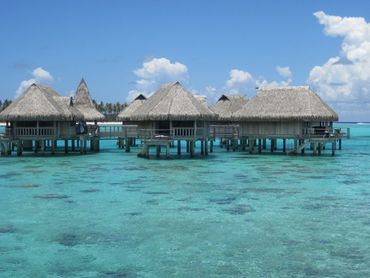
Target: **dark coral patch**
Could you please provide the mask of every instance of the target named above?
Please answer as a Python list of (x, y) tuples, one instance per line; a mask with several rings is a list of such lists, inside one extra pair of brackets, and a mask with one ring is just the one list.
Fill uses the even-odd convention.
[(51, 193), (53, 194), (36, 195), (35, 194), (34, 198), (47, 199), (65, 199), (70, 197), (68, 195), (60, 194), (55, 194)]

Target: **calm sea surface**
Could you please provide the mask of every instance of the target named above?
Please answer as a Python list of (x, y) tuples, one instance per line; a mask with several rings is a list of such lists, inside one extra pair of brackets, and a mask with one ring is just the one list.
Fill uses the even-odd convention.
[(115, 142), (104, 142), (100, 153), (91, 155), (0, 157), (0, 277), (370, 277), (370, 124), (340, 124), (341, 127), (351, 127), (352, 139), (344, 142), (342, 150), (334, 158), (329, 155), (320, 157), (275, 155), (253, 155), (216, 149), (207, 159), (149, 160), (136, 158), (136, 151), (128, 154), (116, 148)]

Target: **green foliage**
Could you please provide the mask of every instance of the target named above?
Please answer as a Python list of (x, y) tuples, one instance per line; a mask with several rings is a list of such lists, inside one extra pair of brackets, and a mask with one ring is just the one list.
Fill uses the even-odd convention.
[(0, 100), (0, 112), (10, 105), (12, 102), (11, 100), (5, 99), (4, 101)]
[(105, 115), (107, 121), (114, 121), (116, 120), (116, 116), (128, 105), (126, 103), (122, 103), (118, 102), (114, 103), (108, 103), (110, 102), (105, 103), (101, 101), (101, 102), (97, 103), (94, 99), (93, 102), (95, 106), (98, 111)]

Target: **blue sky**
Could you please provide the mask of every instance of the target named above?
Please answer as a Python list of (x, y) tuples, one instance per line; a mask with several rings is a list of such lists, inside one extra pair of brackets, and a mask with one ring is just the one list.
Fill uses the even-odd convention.
[[(150, 93), (163, 83), (179, 79), (191, 92), (207, 95), (211, 101), (223, 93), (230, 92), (254, 96), (256, 86), (273, 85), (310, 85), (339, 112), (341, 120), (370, 121), (370, 91), (370, 73), (362, 75), (370, 58), (370, 49), (366, 46), (370, 39), (370, 3), (366, 1), (60, 1), (13, 1), (0, 1), (0, 32), (1, 36), (0, 69), (2, 80), (0, 99), (13, 98), (28, 84), (33, 81), (49, 84), (63, 95), (69, 95), (75, 90), (82, 76), (86, 79), (94, 99), (105, 101), (126, 101), (139, 92)], [(360, 32), (361, 37), (351, 36)]]

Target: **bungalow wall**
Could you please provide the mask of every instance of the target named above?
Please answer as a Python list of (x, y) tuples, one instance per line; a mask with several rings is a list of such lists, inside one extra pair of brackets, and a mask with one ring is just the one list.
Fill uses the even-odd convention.
[(266, 137), (272, 138), (276, 137), (285, 138), (295, 138), (303, 135), (304, 122), (298, 121), (277, 121), (273, 122), (241, 122), (240, 125), (239, 135), (247, 137), (268, 138)]
[(69, 139), (69, 138), (77, 136), (76, 131), (76, 126), (75, 122), (57, 122), (56, 125), (58, 133), (58, 137), (62, 139)]

